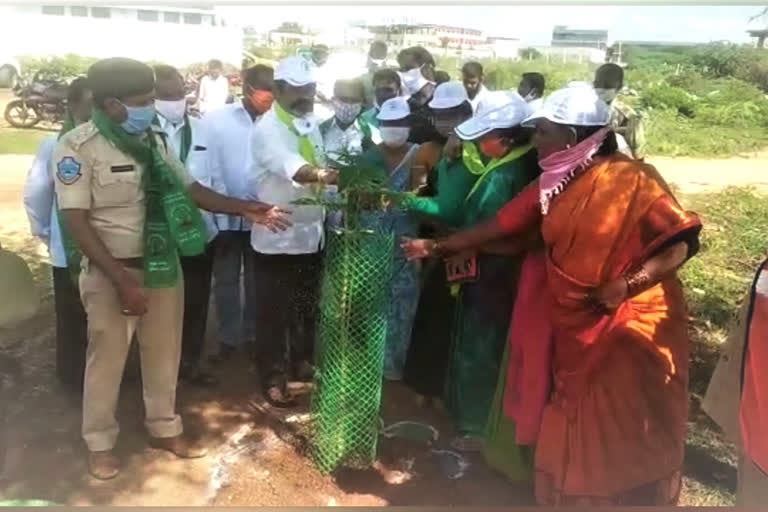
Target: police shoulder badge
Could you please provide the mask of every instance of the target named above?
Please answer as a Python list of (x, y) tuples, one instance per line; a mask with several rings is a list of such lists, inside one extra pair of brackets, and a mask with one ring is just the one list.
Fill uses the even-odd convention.
[(64, 185), (70, 185), (76, 182), (81, 176), (81, 164), (71, 156), (64, 156), (57, 164), (57, 177)]

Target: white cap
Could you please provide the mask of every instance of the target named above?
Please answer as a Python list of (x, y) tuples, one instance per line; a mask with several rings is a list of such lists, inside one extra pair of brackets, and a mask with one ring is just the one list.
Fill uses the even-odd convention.
[(415, 68), (406, 72), (398, 72), (400, 76), (403, 90), (407, 95), (414, 95), (427, 85), (433, 83), (425, 78), (422, 73), (420, 68)]
[(477, 105), (474, 115), (478, 117), (482, 116), (494, 110), (496, 110), (511, 102), (510, 98), (511, 92), (503, 91), (487, 91), (480, 100)]
[(598, 96), (593, 88), (579, 85), (574, 85), (554, 92), (547, 98), (540, 109), (522, 123), (526, 126), (533, 126), (538, 119), (547, 119), (552, 122), (560, 124), (576, 126), (604, 126), (608, 124), (610, 119), (610, 107), (602, 100)]
[(464, 140), (474, 140), (496, 129), (510, 128), (521, 124), (521, 122), (529, 116), (531, 111), (528, 105), (518, 93), (504, 93), (508, 100), (506, 104), (499, 108), (495, 109), (473, 118), (459, 125), (455, 130), (458, 136)]
[(307, 59), (299, 56), (294, 56), (283, 59), (279, 62), (274, 74), (274, 79), (284, 81), (295, 87), (301, 87), (316, 82), (311, 65)]
[(407, 101), (404, 97), (395, 97), (384, 102), (377, 115), (377, 119), (381, 121), (392, 121), (406, 119), (410, 114), (410, 108)]
[(449, 109), (457, 107), (463, 103), (469, 101), (468, 95), (462, 82), (456, 81), (451, 81), (440, 84), (436, 88), (433, 97), (428, 106), (433, 109)]

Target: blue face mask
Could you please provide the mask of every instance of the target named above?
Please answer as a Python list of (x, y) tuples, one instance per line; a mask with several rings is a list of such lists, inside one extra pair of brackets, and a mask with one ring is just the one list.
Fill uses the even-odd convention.
[(121, 127), (130, 134), (137, 135), (143, 133), (148, 130), (155, 117), (156, 113), (154, 105), (150, 105), (142, 107), (132, 107), (123, 104), (127, 112), (127, 119), (121, 123)]

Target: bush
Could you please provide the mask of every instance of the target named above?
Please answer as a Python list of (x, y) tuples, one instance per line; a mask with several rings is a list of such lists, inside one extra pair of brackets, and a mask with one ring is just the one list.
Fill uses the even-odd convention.
[(37, 74), (42, 79), (62, 81), (69, 82), (75, 78), (86, 75), (89, 67), (99, 59), (88, 57), (84, 57), (77, 55), (70, 54), (63, 57), (47, 57), (43, 58), (31, 57), (20, 57), (19, 60), (23, 71), (23, 76), (26, 80), (30, 80)]

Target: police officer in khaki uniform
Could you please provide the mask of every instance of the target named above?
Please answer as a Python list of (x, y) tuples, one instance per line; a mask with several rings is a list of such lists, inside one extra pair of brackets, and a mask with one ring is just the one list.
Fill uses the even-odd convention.
[(176, 383), (179, 367), (184, 296), (182, 274), (178, 267), (178, 256), (205, 237), (199, 215), (196, 223), (188, 220), (199, 214), (195, 205), (210, 211), (244, 216), (277, 232), (290, 225), (283, 210), (257, 202), (237, 200), (216, 193), (195, 182), (168, 149), (167, 141), (150, 127), (154, 116), (154, 80), (152, 68), (131, 59), (108, 59), (95, 63), (87, 72), (95, 106), (92, 120), (74, 129), (60, 140), (53, 157), (58, 204), (71, 237), (83, 254), (79, 291), (88, 317), (88, 344), (84, 391), (82, 433), (89, 450), (89, 471), (94, 477), (105, 480), (118, 475), (119, 462), (112, 453), (119, 429), (115, 416), (119, 390), (130, 342), (135, 331), (140, 344), (146, 424), (153, 447), (167, 450), (183, 458), (203, 457), (206, 452), (201, 445), (183, 436), (182, 422), (175, 410)]

